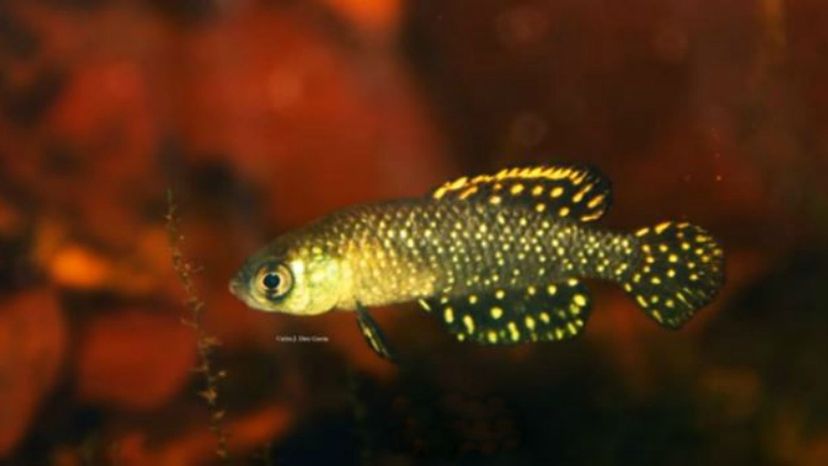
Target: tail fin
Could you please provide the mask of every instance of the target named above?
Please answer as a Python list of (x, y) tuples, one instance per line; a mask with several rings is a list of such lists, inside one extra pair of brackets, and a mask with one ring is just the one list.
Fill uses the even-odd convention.
[(660, 324), (669, 328), (677, 329), (689, 320), (696, 311), (710, 302), (724, 283), (724, 253), (719, 244), (702, 228), (686, 223), (665, 222), (653, 227), (643, 228), (635, 233), (640, 245), (641, 260), (637, 269), (631, 271), (623, 285), (625, 290), (632, 295), (643, 310)]

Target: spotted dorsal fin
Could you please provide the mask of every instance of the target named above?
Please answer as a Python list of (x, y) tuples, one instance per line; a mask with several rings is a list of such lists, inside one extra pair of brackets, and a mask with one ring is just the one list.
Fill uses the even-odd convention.
[(462, 177), (444, 184), (432, 192), (431, 196), (437, 200), (460, 200), (472, 202), (485, 202), (495, 205), (521, 204), (529, 206), (539, 212), (547, 212), (553, 216), (587, 222), (597, 220), (606, 213), (611, 203), (611, 185), (608, 179), (595, 168), (571, 165), (562, 165), (505, 169), (493, 175), (481, 175), (473, 177)]
[(573, 337), (581, 333), (590, 311), (591, 304), (588, 289), (575, 278), (559, 283), (554, 283), (541, 287), (530, 286), (520, 290), (498, 290), (485, 294), (475, 294), (458, 298), (438, 297), (419, 301), (424, 308), (437, 316), (458, 340), (487, 345), (508, 345), (536, 341), (557, 341)]

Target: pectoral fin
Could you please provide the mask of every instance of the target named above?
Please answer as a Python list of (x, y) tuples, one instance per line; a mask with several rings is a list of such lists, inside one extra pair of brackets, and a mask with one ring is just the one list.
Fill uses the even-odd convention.
[(358, 306), (356, 311), (357, 315), (357, 320), (362, 334), (366, 341), (375, 352), (381, 357), (395, 363), (395, 358), (380, 328), (364, 307)]

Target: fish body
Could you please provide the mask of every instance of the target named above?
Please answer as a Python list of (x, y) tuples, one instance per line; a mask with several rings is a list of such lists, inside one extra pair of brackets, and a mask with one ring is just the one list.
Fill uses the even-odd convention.
[[(617, 234), (590, 228), (565, 219), (551, 219), (546, 215), (522, 206), (495, 208), (483, 203), (451, 202), (443, 203), (428, 199), (409, 199), (354, 207), (333, 214), (299, 231), (290, 238), (290, 246), (279, 243), (262, 254), (278, 256), (279, 250), (294, 249), (285, 259), (299, 269), (315, 263), (323, 264), (337, 276), (336, 283), (327, 288), (327, 299), (317, 299), (322, 312), (334, 307), (353, 311), (358, 303), (367, 307), (380, 306), (428, 298), (438, 292), (451, 297), (477, 294), (500, 288), (518, 288), (540, 283), (564, 281), (569, 278), (611, 278), (628, 263), (640, 260), (633, 246), (637, 243), (633, 235)], [(318, 311), (305, 308), (310, 314)]]
[(704, 230), (691, 224), (666, 222), (631, 233), (616, 232), (595, 227), (593, 222), (601, 217), (609, 207), (611, 196), (609, 181), (593, 168), (570, 166), (512, 168), (495, 174), (461, 178), (442, 185), (428, 196), (354, 206), (333, 213), (313, 223), (283, 235), (249, 258), (231, 283), (231, 291), (250, 306), (261, 310), (311, 316), (335, 309), (356, 310), (369, 343), (382, 338), (364, 308), (414, 301), (438, 316), (457, 338), (485, 344), (509, 344), (527, 341), (553, 341), (572, 337), (582, 332), (592, 303), (583, 279), (611, 280), (621, 285), (651, 317), (666, 327), (679, 328), (696, 310), (710, 301), (722, 283), (724, 254), (716, 241)]

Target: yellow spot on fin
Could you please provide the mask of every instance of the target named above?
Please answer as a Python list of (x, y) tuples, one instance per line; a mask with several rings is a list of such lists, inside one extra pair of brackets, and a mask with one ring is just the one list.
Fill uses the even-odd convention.
[(554, 165), (550, 166), (524, 167), (505, 169), (493, 174), (486, 174), (473, 177), (465, 176), (446, 183), (431, 192), (431, 197), (437, 201), (487, 202), (492, 207), (520, 204), (528, 206), (540, 213), (546, 212), (584, 222), (594, 221), (604, 215), (611, 203), (611, 186), (609, 180), (594, 168), (574, 165)]
[(640, 258), (638, 270), (632, 270), (622, 281), (624, 289), (631, 294), (645, 312), (660, 324), (669, 328), (679, 328), (699, 310), (713, 300), (723, 282), (724, 276), (724, 261), (722, 248), (713, 237), (700, 227), (685, 223), (663, 222), (653, 227), (640, 229), (635, 234)]
[(469, 341), (486, 345), (505, 345), (539, 341), (554, 341), (573, 337), (581, 332), (591, 307), (589, 292), (583, 284), (574, 278), (561, 282), (528, 286), (524, 289), (494, 290), (487, 293), (475, 293), (475, 299), (465, 296), (458, 297), (436, 296), (425, 300), (425, 305), (433, 309), (442, 309), (437, 314), (445, 327), (461, 341)]

